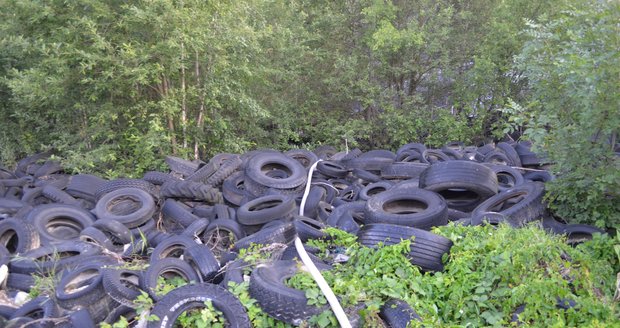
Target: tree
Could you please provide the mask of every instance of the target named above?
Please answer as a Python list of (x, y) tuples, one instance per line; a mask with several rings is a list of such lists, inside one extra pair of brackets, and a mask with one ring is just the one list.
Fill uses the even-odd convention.
[(527, 118), (525, 135), (534, 141), (555, 162), (553, 169), (559, 178), (549, 185), (548, 199), (556, 214), (570, 221), (592, 223), (602, 226), (614, 226), (620, 223), (620, 162), (618, 152), (618, 136), (620, 124), (620, 100), (620, 2), (602, 0), (598, 1), (580, 1), (556, 19), (540, 24), (531, 23), (527, 33), (529, 38), (517, 60), (517, 67), (523, 70), (530, 88), (530, 101), (520, 114)]

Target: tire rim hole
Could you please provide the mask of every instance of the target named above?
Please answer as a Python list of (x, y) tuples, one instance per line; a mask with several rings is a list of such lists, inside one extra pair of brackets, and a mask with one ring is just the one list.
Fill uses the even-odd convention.
[(402, 215), (419, 213), (427, 209), (428, 205), (425, 203), (417, 200), (411, 199), (399, 199), (387, 202), (383, 206), (383, 211), (394, 214), (400, 214)]
[(17, 234), (14, 230), (9, 230), (0, 236), (0, 244), (4, 245), (9, 252), (9, 253), (13, 254), (17, 252), (17, 250), (19, 243), (19, 238)]
[(110, 213), (114, 215), (122, 216), (127, 215), (134, 213), (138, 210), (144, 206), (140, 200), (130, 196), (124, 196), (116, 198), (109, 202), (107, 208)]

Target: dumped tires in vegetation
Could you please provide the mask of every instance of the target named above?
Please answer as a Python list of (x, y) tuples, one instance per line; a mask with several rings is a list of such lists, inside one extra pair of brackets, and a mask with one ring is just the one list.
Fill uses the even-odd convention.
[[(552, 281), (557, 275), (565, 287), (552, 289), (553, 311), (564, 311), (557, 317), (569, 324), (610, 319), (614, 309), (600, 308), (582, 293), (587, 289), (602, 298), (609, 283), (596, 282), (594, 286), (572, 285), (584, 265), (591, 270), (608, 266), (581, 262), (567, 253), (586, 251), (571, 247), (593, 238), (598, 246), (611, 241), (592, 226), (564, 224), (548, 214), (543, 198), (545, 181), (554, 177), (539, 168), (542, 161), (528, 153), (524, 160), (514, 148), (525, 145), (502, 143), (469, 148), (454, 142), (439, 150), (413, 143), (392, 152), (386, 150), (338, 152), (325, 146), (318, 151), (296, 150), (283, 153), (271, 150), (254, 151), (243, 154), (219, 154), (206, 163), (168, 157), (169, 172), (147, 172), (142, 179), (107, 180), (88, 174), (69, 175), (47, 154), (24, 158), (14, 171), (3, 169), (0, 173), (0, 274), (5, 305), (0, 305), (0, 319), (5, 327), (16, 327), (28, 323), (43, 327), (143, 326), (152, 327), (190, 327), (194, 326), (261, 327), (294, 325), (327, 327), (337, 325), (326, 302), (302, 266), (292, 241), (299, 236), (313, 261), (333, 286), (353, 326), (384, 327), (463, 324), (482, 325), (520, 324), (539, 316), (545, 300), (533, 305), (518, 277), (506, 282), (501, 273), (485, 276), (485, 271), (520, 263), (519, 252), (540, 245), (550, 248), (536, 260)], [(524, 234), (548, 236), (512, 251), (501, 245), (515, 228), (523, 228)], [(477, 284), (445, 296), (440, 290), (446, 290), (464, 277)], [(481, 255), (508, 252), (493, 256), (494, 266), (479, 262)], [(479, 238), (480, 250), (466, 243), (470, 238)], [(320, 158), (318, 165), (308, 181), (309, 168)], [(492, 244), (493, 234), (505, 236)], [(568, 300), (556, 309), (556, 299)], [(564, 237), (548, 235), (541, 228)], [(489, 298), (503, 300), (499, 306)], [(537, 268), (520, 268), (535, 272)]]

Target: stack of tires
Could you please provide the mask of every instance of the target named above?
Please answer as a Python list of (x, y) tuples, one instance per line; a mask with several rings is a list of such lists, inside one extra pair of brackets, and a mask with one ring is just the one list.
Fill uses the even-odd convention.
[[(32, 289), (35, 275), (59, 277), (53, 295), (41, 295), (18, 307), (0, 306), (0, 317), (6, 325), (19, 326), (35, 320), (42, 326), (90, 327), (100, 322), (114, 323), (121, 317), (138, 320), (135, 299), (145, 292), (155, 303), (151, 312), (159, 319), (147, 322), (149, 327), (171, 327), (182, 312), (204, 307), (207, 299), (221, 312), (231, 327), (250, 327), (250, 322), (244, 307), (226, 288), (229, 282), (241, 282), (247, 279), (245, 265), (236, 255), (256, 243), (283, 250), (279, 259), (268, 265), (250, 269), (250, 294), (266, 313), (281, 321), (296, 325), (323, 311), (323, 307), (308, 306), (305, 292), (285, 286), (284, 281), (298, 270), (293, 240), (297, 236), (303, 241), (324, 237), (323, 227), (331, 226), (356, 234), (360, 243), (366, 246), (389, 245), (413, 238), (408, 260), (425, 272), (443, 271), (445, 255), (449, 253), (453, 241), (430, 232), (432, 228), (453, 221), (467, 225), (507, 223), (516, 227), (544, 218), (543, 225), (552, 231), (586, 237), (599, 230), (588, 226), (565, 225), (548, 216), (543, 202), (544, 182), (553, 178), (547, 171), (528, 171), (546, 163), (529, 151), (529, 145), (501, 143), (470, 148), (453, 142), (440, 149), (427, 149), (423, 144), (411, 143), (393, 152), (385, 150), (338, 152), (333, 148), (324, 147), (311, 151), (300, 149), (284, 152), (258, 149), (241, 155), (221, 153), (206, 162), (167, 157), (168, 172), (148, 172), (140, 179), (107, 180), (88, 174), (69, 175), (46, 153), (30, 156), (20, 161), (15, 170), (0, 169), (0, 274), (3, 266), (9, 274), (1, 277), (2, 288), (12, 297)], [(192, 284), (162, 295), (156, 291), (159, 277), (180, 279)], [(401, 306), (409, 319), (418, 321), (417, 313), (394, 299), (394, 305), (381, 311), (393, 323), (391, 309)], [(312, 176), (302, 216), (298, 209), (307, 183), (309, 167), (321, 158)], [(314, 256), (314, 260), (321, 269), (329, 269), (331, 265)]]

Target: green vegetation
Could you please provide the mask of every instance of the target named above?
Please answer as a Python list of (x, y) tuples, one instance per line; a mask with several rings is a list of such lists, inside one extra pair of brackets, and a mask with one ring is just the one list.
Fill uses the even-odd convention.
[(512, 57), (518, 53), (527, 37), (519, 32), (526, 27), (524, 19), (537, 23), (540, 15), (553, 18), (565, 5), (564, 0), (544, 0), (531, 7), (526, 1), (369, 1), (266, 1), (254, 0), (209, 2), (189, 0), (174, 2), (167, 0), (50, 2), (0, 0), (0, 115), (0, 157), (7, 166), (25, 155), (51, 148), (75, 171), (95, 171), (112, 177), (138, 175), (147, 170), (162, 168), (163, 155), (174, 154), (188, 158), (203, 158), (219, 152), (239, 152), (258, 147), (285, 149), (328, 143), (344, 147), (344, 143), (364, 149), (397, 147), (413, 140), (437, 147), (452, 139), (472, 143), (488, 138), (507, 98), (522, 100), (525, 83), (517, 78), (522, 73), (512, 68)]
[[(606, 235), (597, 234), (593, 239), (574, 248), (567, 245), (562, 237), (550, 235), (533, 225), (522, 229), (515, 229), (506, 225), (467, 227), (450, 224), (433, 231), (454, 241), (444, 272), (423, 274), (406, 259), (411, 241), (407, 240), (396, 245), (383, 247), (376, 250), (364, 247), (353, 241), (354, 237), (330, 228), (331, 236), (337, 236), (334, 241), (314, 241), (313, 245), (325, 250), (345, 246), (349, 261), (342, 264), (336, 264), (332, 270), (324, 272), (324, 276), (345, 307), (363, 302), (366, 308), (361, 312), (368, 326), (372, 326), (381, 305), (390, 298), (399, 298), (409, 303), (424, 320), (424, 324), (436, 327), (471, 326), (511, 326), (511, 315), (520, 305), (527, 304), (519, 317), (524, 326), (541, 327), (585, 326), (594, 327), (611, 327), (620, 324), (618, 307), (613, 298), (616, 287), (615, 273), (620, 269), (619, 259), (613, 248), (618, 241)], [(309, 273), (302, 272), (287, 281), (290, 286), (305, 290), (310, 304), (326, 304)], [(313, 324), (322, 327), (338, 327), (334, 317), (329, 312), (312, 319)], [(557, 308), (558, 299), (575, 301), (575, 306), (565, 310)]]
[(523, 107), (513, 103), (509, 111), (513, 114), (513, 126), (525, 126), (525, 137), (530, 139), (546, 153), (555, 164), (552, 168), (560, 178), (548, 185), (550, 206), (562, 217), (572, 222), (579, 222), (611, 227), (620, 224), (620, 161), (615, 149), (620, 129), (620, 114), (618, 105), (620, 101), (620, 25), (620, 3), (615, 1), (578, 2), (555, 18), (541, 23), (529, 22), (526, 33), (529, 37), (517, 59), (517, 67), (524, 72), (531, 90), (531, 96)]

